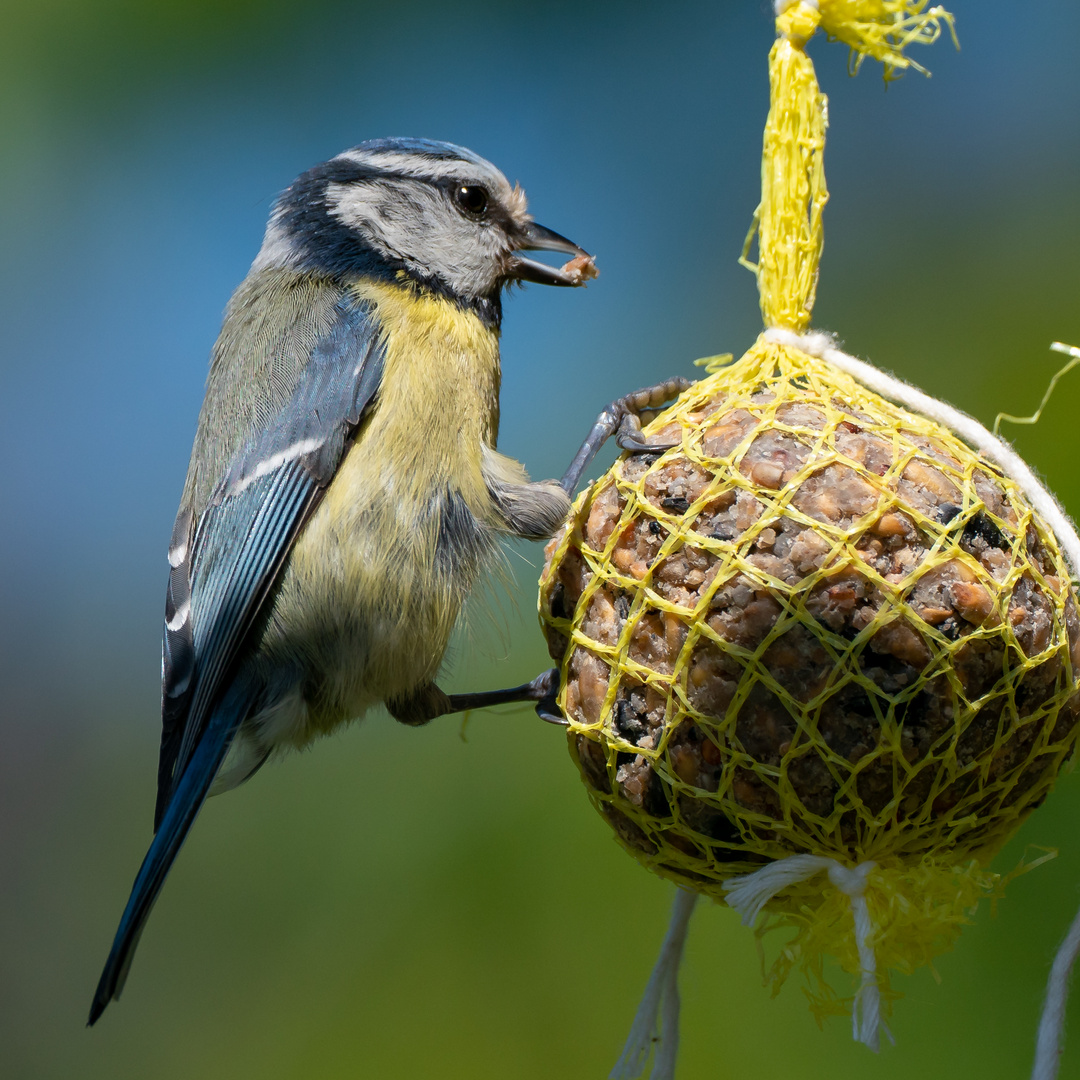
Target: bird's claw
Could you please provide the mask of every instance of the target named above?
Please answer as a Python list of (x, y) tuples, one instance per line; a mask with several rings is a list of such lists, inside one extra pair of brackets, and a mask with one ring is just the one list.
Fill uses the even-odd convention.
[(687, 390), (692, 384), (691, 380), (678, 376), (650, 387), (644, 388), (611, 402), (600, 414), (560, 482), (560, 486), (569, 494), (573, 493), (584, 472), (606, 440), (614, 434), (618, 447), (632, 453), (659, 454), (677, 447), (678, 443), (652, 444), (641, 435), (642, 415), (651, 420), (665, 403)]
[(691, 384), (690, 380), (680, 376), (627, 395), (608, 406), (620, 419), (614, 438), (620, 449), (633, 453), (660, 454), (679, 447), (680, 442), (652, 443), (642, 435), (642, 423), (651, 421), (666, 402), (686, 390)]
[(529, 683), (528, 699), (536, 701), (535, 710), (539, 718), (546, 722), (562, 726), (568, 726), (568, 721), (563, 715), (557, 703), (557, 695), (560, 683), (560, 670), (552, 667), (535, 678)]

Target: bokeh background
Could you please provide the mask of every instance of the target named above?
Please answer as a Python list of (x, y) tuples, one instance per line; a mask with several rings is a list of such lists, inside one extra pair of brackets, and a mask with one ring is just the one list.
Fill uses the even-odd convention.
[[(619, 393), (691, 367), (694, 357), (747, 347), (759, 328), (754, 279), (735, 263), (756, 199), (771, 22), (767, 0), (646, 3), (373, 3), (330, 0), (3, 0), (0, 45), (0, 448), (0, 1074), (13, 1079), (603, 1078), (615, 1060), (665, 927), (673, 890), (625, 857), (589, 804), (558, 731), (515, 709), (406, 730), (379, 713), (206, 807), (149, 923), (124, 997), (92, 1031), (83, 1028), (92, 990), (151, 829), (165, 552), (220, 312), (257, 248), (271, 199), (302, 169), (368, 137), (410, 134), (460, 141), (525, 184), (538, 219), (596, 251), (603, 276), (585, 292), (527, 288), (506, 305), (502, 449), (524, 460), (536, 476), (558, 475), (601, 405)], [(817, 39), (810, 48), (831, 103), (825, 255), (815, 324), (839, 332), (848, 347), (990, 422), (999, 410), (1031, 412), (1060, 360), (1046, 350), (1054, 338), (1080, 343), (1080, 92), (1075, 56), (1080, 10), (1073, 0), (955, 0), (962, 51), (945, 42), (916, 56), (934, 70), (883, 89), (876, 65), (849, 80), (845, 48)], [(730, 911), (711, 906), (697, 912), (683, 972), (682, 1079), (1025, 1076), (1048, 962), (1080, 899), (1080, 777), (1070, 775), (994, 865), (1010, 870), (1030, 844), (1060, 848), (1059, 859), (1013, 882), (995, 917), (985, 908), (937, 970), (897, 979), (896, 1044), (874, 1058), (839, 1019), (818, 1030), (795, 981), (774, 1001), (762, 986), (754, 942)], [(473, 607), (445, 686), (456, 689), (515, 684), (547, 666), (533, 611), (539, 544), (511, 551), (507, 576)], [(1063, 383), (1040, 426), (1011, 433), (1073, 513), (1080, 513), (1080, 378)], [(1080, 1036), (1067, 1048), (1063, 1076), (1080, 1076)]]

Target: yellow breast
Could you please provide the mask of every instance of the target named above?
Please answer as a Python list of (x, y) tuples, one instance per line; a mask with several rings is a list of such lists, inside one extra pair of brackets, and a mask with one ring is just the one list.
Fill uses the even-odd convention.
[(309, 730), (301, 741), (363, 711), (370, 703), (406, 693), (435, 677), (464, 599), (496, 542), (497, 517), (481, 472), (482, 446), (494, 447), (498, 423), (499, 352), (497, 332), (447, 300), (395, 286), (364, 282), (353, 287), (357, 296), (373, 305), (385, 348), (384, 372), (377, 399), (314, 515), (298, 539), (285, 571), (276, 609), (287, 624), (271, 628), (269, 636), (298, 642), (310, 661)]
[(395, 498), (405, 515), (435, 489), (449, 484), (460, 490), (475, 514), (487, 515), (489, 499), (481, 473), (481, 444), (494, 445), (497, 433), (500, 368), (497, 332), (471, 313), (442, 298), (419, 294), (408, 288), (364, 282), (353, 287), (357, 296), (373, 304), (386, 350), (384, 372), (376, 406), (326, 496), (332, 508), (342, 500), (363, 499), (393, 477)]

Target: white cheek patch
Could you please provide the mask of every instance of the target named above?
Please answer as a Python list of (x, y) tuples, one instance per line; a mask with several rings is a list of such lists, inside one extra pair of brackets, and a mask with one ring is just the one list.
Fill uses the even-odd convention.
[(386, 200), (386, 193), (380, 187), (391, 185), (386, 181), (371, 181), (348, 184), (330, 183), (327, 187), (327, 200), (330, 213), (349, 228), (366, 231), (372, 228), (376, 220), (382, 213), (382, 207)]
[(429, 252), (433, 245), (429, 239), (431, 210), (429, 192), (415, 182), (381, 180), (347, 185), (330, 184), (327, 193), (331, 213), (389, 257), (403, 262), (410, 267), (420, 267), (429, 264)]
[(422, 275), (433, 275), (444, 281), (453, 291), (469, 297), (489, 294), (496, 286), (509, 244), (500, 228), (466, 220), (440, 190), (425, 182), (383, 178), (379, 180), (327, 185), (327, 199), (331, 214), (390, 258), (402, 261), (409, 269)]

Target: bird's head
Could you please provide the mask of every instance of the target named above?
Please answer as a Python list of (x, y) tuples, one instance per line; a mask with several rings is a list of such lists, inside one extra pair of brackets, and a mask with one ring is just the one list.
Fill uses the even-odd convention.
[(408, 278), (470, 304), (496, 298), (501, 286), (518, 280), (568, 286), (582, 284), (590, 274), (572, 274), (519, 254), (524, 250), (554, 251), (588, 259), (587, 253), (566, 238), (534, 222), (528, 212), (524, 193), (491, 164), (460, 145), (418, 139), (389, 139), (366, 142), (304, 173), (284, 192), (275, 206), (255, 268), (279, 266), (344, 275), (361, 274)]

